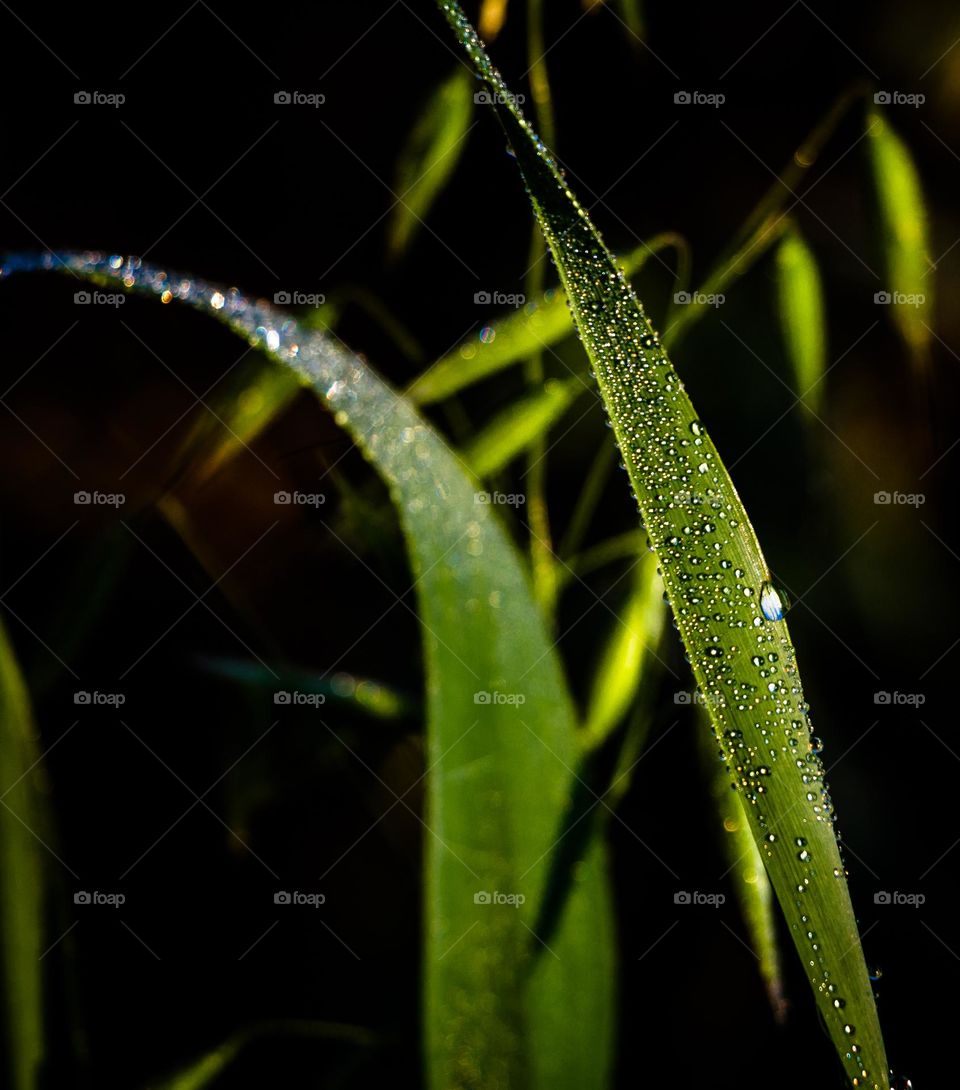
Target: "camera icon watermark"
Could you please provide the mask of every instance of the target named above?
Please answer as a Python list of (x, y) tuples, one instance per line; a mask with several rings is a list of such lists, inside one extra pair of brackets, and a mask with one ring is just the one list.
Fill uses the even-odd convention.
[(73, 704), (80, 706), (101, 706), (120, 707), (126, 703), (126, 695), (122, 693), (111, 692), (89, 691), (81, 690), (73, 693)]
[(97, 891), (76, 891), (73, 895), (73, 904), (78, 905), (105, 906), (118, 908), (126, 902), (126, 895), (122, 893), (112, 893)]
[(317, 108), (325, 103), (327, 97), (323, 94), (299, 91), (278, 91), (273, 94), (273, 103), (279, 105), (299, 105)]
[(922, 693), (905, 693), (897, 691), (879, 691), (874, 693), (873, 699), (874, 705), (889, 706), (906, 706), (919, 707), (926, 703), (926, 695)]
[(673, 896), (673, 904), (685, 906), (694, 905), (699, 906), (703, 905), (718, 908), (726, 902), (726, 894), (718, 893), (694, 891), (676, 891)]
[(716, 309), (723, 305), (727, 301), (724, 293), (705, 293), (698, 291), (689, 292), (684, 291), (674, 293), (673, 300), (676, 305), (691, 305), (710, 306)]
[(521, 706), (526, 703), (526, 696), (522, 693), (508, 693), (495, 691), (478, 691), (473, 694), (473, 704), (480, 705)]
[(515, 105), (522, 106), (526, 100), (526, 96), (522, 93), (514, 94), (507, 92), (496, 92), (489, 90), (482, 90), (474, 93), (473, 100), (475, 104), (492, 105)]
[(508, 893), (497, 891), (478, 891), (473, 894), (473, 903), (477, 905), (506, 905), (518, 908), (524, 904), (527, 897), (521, 893)]
[(875, 105), (903, 105), (918, 108), (926, 102), (926, 95), (922, 93), (909, 93), (895, 90), (893, 91), (878, 91), (874, 93), (873, 100)]
[(123, 292), (109, 293), (105, 292), (82, 290), (74, 293), (73, 300), (74, 304), (87, 306), (92, 305), (113, 307), (115, 309), (125, 304), (126, 296)]
[(106, 106), (114, 108), (118, 108), (126, 102), (126, 96), (121, 93), (107, 93), (100, 91), (79, 91), (73, 93), (73, 103), (79, 105), (85, 105)]
[(873, 299), (875, 305), (891, 305), (912, 306), (916, 308), (924, 306), (926, 302), (926, 295), (922, 293), (906, 293), (899, 291), (889, 291), (883, 290), (875, 293)]
[(274, 493), (273, 501), (275, 505), (294, 506), (305, 506), (318, 508), (326, 503), (326, 497), (324, 493), (305, 493), (297, 491), (292, 492), (286, 491), (279, 491)]
[(480, 491), (474, 494), (474, 503), (477, 505), (510, 506), (517, 508), (523, 505), (526, 501), (525, 495), (520, 493), (509, 493)]
[(494, 306), (508, 306), (517, 309), (525, 305), (527, 297), (521, 293), (508, 293), (497, 291), (479, 291), (474, 294), (473, 300), (475, 305)]
[(280, 306), (295, 306), (319, 308), (325, 304), (327, 298), (321, 293), (309, 293), (298, 291), (279, 291), (274, 294), (273, 299), (274, 304)]
[(83, 490), (73, 493), (73, 501), (75, 505), (90, 506), (110, 506), (117, 508), (124, 505), (126, 501), (125, 493), (105, 493), (97, 491), (92, 492)]
[(721, 93), (709, 93), (696, 90), (692, 91), (679, 91), (674, 93), (673, 100), (676, 105), (699, 105), (717, 108), (725, 103), (727, 97)]
[(274, 905), (307, 906), (317, 908), (326, 903), (325, 894), (299, 891), (274, 891), (273, 900)]
[(918, 908), (926, 903), (926, 896), (921, 893), (915, 893), (895, 891), (875, 891), (873, 900), (875, 905), (894, 906), (904, 906)]
[(300, 706), (319, 707), (326, 703), (326, 694), (281, 690), (274, 693), (273, 699), (274, 705), (287, 706)]
[(904, 493), (897, 491), (892, 492), (886, 491), (879, 491), (873, 494), (873, 501), (874, 505), (908, 506), (918, 508), (926, 503), (926, 496), (922, 493)]

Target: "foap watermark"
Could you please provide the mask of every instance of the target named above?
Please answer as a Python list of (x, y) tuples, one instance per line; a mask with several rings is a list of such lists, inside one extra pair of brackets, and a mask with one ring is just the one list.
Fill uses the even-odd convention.
[(110, 306), (116, 308), (124, 305), (126, 301), (126, 296), (123, 292), (111, 293), (94, 290), (90, 291), (83, 290), (74, 293), (73, 301), (75, 305)]
[(903, 105), (918, 108), (926, 102), (926, 95), (922, 93), (909, 93), (897, 90), (886, 90), (874, 92), (873, 100), (876, 105)]
[(525, 305), (527, 297), (521, 293), (506, 293), (498, 291), (479, 291), (474, 294), (474, 304), (488, 306), (494, 305), (499, 306), (508, 306), (517, 309)]
[(690, 91), (679, 91), (674, 93), (673, 100), (675, 104), (706, 106), (717, 108), (725, 103), (727, 97), (721, 93), (710, 93), (697, 90)]
[(295, 690), (291, 691), (280, 690), (275, 692), (273, 700), (275, 705), (320, 707), (325, 704), (326, 698), (324, 694), (304, 692)]
[(478, 505), (492, 505), (497, 506), (502, 505), (506, 506), (521, 507), (526, 501), (525, 494), (515, 493), (490, 492), (482, 491), (474, 494), (474, 503)]
[(474, 693), (473, 698), (474, 705), (501, 705), (520, 706), (526, 703), (526, 696), (522, 693), (507, 693), (494, 690), (495, 691), (479, 691)]
[(125, 493), (105, 493), (96, 491), (79, 491), (74, 493), (73, 499), (74, 505), (95, 506), (110, 506), (118, 508), (126, 503)]
[(297, 90), (285, 91), (274, 92), (273, 98), (274, 104), (284, 105), (308, 106), (317, 108), (325, 103), (326, 97), (323, 93), (307, 92)]
[(110, 93), (94, 90), (92, 91), (79, 91), (74, 93), (73, 100), (74, 104), (83, 105), (106, 106), (113, 108), (118, 108), (126, 102), (126, 96), (121, 93)]
[(926, 503), (926, 496), (922, 493), (905, 493), (897, 491), (891, 492), (885, 491), (874, 492), (873, 501), (875, 505), (906, 506), (912, 506), (918, 508)]
[(309, 307), (317, 308), (323, 306), (326, 301), (325, 295), (321, 293), (307, 293), (299, 291), (279, 291), (274, 294), (273, 301), (275, 305)]
[(874, 293), (874, 305), (889, 305), (912, 306), (916, 308), (924, 306), (926, 302), (926, 296), (922, 293), (906, 293), (899, 291), (884, 291)]
[(726, 895), (722, 893), (695, 891), (676, 891), (673, 896), (674, 905), (685, 905), (708, 906), (718, 908), (726, 902)]
[(714, 706), (722, 706), (722, 700), (719, 695), (713, 694), (703, 693), (699, 691), (679, 691), (674, 693), (674, 703), (677, 705), (695, 705), (711, 707)]
[(475, 892), (473, 896), (473, 902), (477, 905), (507, 905), (513, 907), (520, 907), (526, 902), (526, 896), (521, 893), (509, 893), (498, 891), (491, 892), (483, 890)]
[(126, 902), (125, 894), (117, 892), (91, 891), (76, 891), (73, 896), (74, 905), (87, 905), (106, 906), (118, 908)]
[(873, 700), (875, 705), (894, 706), (907, 706), (920, 707), (926, 703), (926, 695), (922, 693), (905, 693), (897, 691), (879, 691), (874, 693)]
[(324, 894), (320, 893), (305, 892), (296, 890), (288, 891), (274, 891), (273, 899), (274, 905), (309, 906), (316, 908), (326, 903), (326, 898)]
[(488, 90), (482, 90), (474, 93), (473, 99), (475, 104), (496, 105), (515, 105), (522, 106), (526, 100), (526, 96), (522, 93), (514, 94), (507, 92), (499, 92)]
[(726, 303), (726, 296), (722, 293), (705, 293), (698, 291), (689, 292), (682, 291), (674, 293), (673, 300), (676, 305), (698, 305), (718, 308)]
[(326, 498), (324, 493), (305, 493), (297, 491), (292, 492), (286, 491), (279, 491), (274, 494), (274, 501), (275, 505), (294, 506), (308, 506), (316, 508), (325, 504)]
[(120, 707), (126, 703), (126, 695), (122, 693), (112, 692), (87, 691), (82, 690), (74, 692), (73, 701), (75, 705), (88, 706), (103, 706)]
[(873, 900), (875, 905), (904, 906), (918, 908), (926, 903), (926, 897), (923, 893), (894, 891), (875, 891)]
[(670, 505), (674, 507), (690, 507), (701, 506), (706, 503), (706, 497), (699, 493), (689, 490), (680, 490), (670, 495)]

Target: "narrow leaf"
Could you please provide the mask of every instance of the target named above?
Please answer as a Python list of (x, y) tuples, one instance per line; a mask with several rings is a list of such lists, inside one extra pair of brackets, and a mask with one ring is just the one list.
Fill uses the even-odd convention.
[(777, 275), (778, 313), (782, 326), (787, 356), (793, 373), (797, 394), (808, 413), (819, 414), (824, 391), (822, 382), (826, 369), (826, 318), (822, 283), (815, 257), (797, 230), (789, 230), (784, 234), (777, 251), (776, 267)]
[(874, 1001), (833, 827), (833, 808), (823, 782), (823, 765), (811, 742), (810, 723), (779, 595), (750, 523), (728, 473), (636, 297), (548, 153), (524, 119), (457, 2), (437, 0), (478, 72), (487, 82), (571, 304), (579, 333), (593, 366), (650, 540), (659, 556), (666, 591), (732, 777), (741, 792), (753, 836), (764, 858), (826, 1027), (851, 1083), (888, 1090), (887, 1066)]
[[(404, 527), (422, 623), (427, 682), (427, 776), (424, 961), (426, 1064), (429, 1084), (437, 1090), (494, 1086), (541, 1089), (606, 1085), (612, 1062), (614, 965), (612, 911), (603, 845), (594, 837), (585, 845), (548, 953), (532, 934), (573, 781), (578, 745), (574, 713), (556, 652), (535, 605), (522, 562), (493, 506), (478, 501), (479, 485), (431, 427), (361, 359), (321, 333), (308, 333), (280, 310), (217, 285), (177, 276), (180, 300), (208, 313), (308, 382), (388, 485)], [(8, 256), (1, 272), (68, 267), (76, 276), (160, 297), (170, 276), (137, 260), (87, 254)]]
[(388, 226), (388, 245), (391, 256), (396, 257), (405, 250), (452, 174), (464, 149), (471, 122), (474, 81), (463, 67), (458, 65), (455, 71), (435, 90), (411, 133), (398, 165), (394, 189), (399, 198), (392, 211)]
[[(410, 384), (406, 393), (416, 404), (425, 405), (438, 401), (560, 342), (574, 332), (573, 322), (563, 291), (549, 289), (507, 318), (488, 324), (483, 338), (468, 340), (433, 365)], [(668, 232), (640, 245), (622, 260), (625, 276), (635, 276), (651, 256), (668, 247), (678, 245), (678, 236)]]
[(564, 414), (577, 397), (589, 388), (581, 378), (575, 377), (565, 381), (549, 380), (537, 391), (516, 401), (491, 420), (483, 429), (479, 431), (463, 451), (464, 459), (478, 477), (484, 478), (500, 470), (547, 432)]
[(5, 629), (0, 624), (0, 796), (0, 877), (4, 891), (0, 901), (0, 959), (2, 966), (5, 1047), (1, 1064), (6, 1077), (1, 1081), (15, 1090), (38, 1090), (41, 1065), (44, 1048), (43, 990), (41, 957), (44, 950), (45, 873), (42, 841), (49, 836), (39, 751), (28, 694)]
[(867, 115), (868, 137), (872, 175), (884, 237), (884, 265), (887, 282), (875, 296), (875, 301), (888, 307), (891, 316), (917, 367), (926, 363), (931, 341), (930, 325), (933, 312), (933, 282), (929, 248), (928, 216), (918, 173), (907, 146), (891, 126), (882, 110), (870, 108)]

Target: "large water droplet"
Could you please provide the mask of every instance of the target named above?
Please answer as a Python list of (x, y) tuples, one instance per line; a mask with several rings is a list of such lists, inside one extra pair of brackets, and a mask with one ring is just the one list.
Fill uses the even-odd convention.
[(789, 607), (789, 600), (785, 592), (779, 590), (767, 579), (761, 584), (760, 599), (761, 610), (768, 621), (781, 621)]

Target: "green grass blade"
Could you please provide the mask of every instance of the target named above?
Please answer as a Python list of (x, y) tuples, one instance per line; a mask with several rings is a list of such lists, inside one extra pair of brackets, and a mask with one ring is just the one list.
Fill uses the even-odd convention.
[(833, 810), (823, 782), (823, 766), (810, 741), (810, 725), (792, 647), (766, 561), (733, 483), (635, 295), (545, 149), (521, 114), (459, 6), (451, 0), (437, 0), (477, 70), (487, 82), (559, 272), (612, 423), (648, 533), (660, 559), (664, 583), (699, 687), (708, 698), (710, 715), (782, 909), (787, 918), (823, 1020), (851, 1083), (888, 1090), (888, 1069), (875, 1006), (832, 821)]
[[(775, 901), (772, 887), (759, 850), (752, 834), (740, 795), (731, 790), (730, 778), (723, 762), (718, 760), (715, 740), (705, 730), (701, 730), (701, 742), (706, 766), (722, 829), (724, 852), (729, 864), (729, 874), (752, 945), (774, 1018), (778, 1022), (785, 1021), (787, 1005), (784, 994), (780, 955), (775, 916)], [(705, 713), (697, 717), (708, 727), (708, 718)]]
[(643, 678), (650, 651), (658, 645), (662, 634), (665, 610), (662, 599), (663, 587), (656, 570), (656, 556), (644, 550), (633, 569), (630, 590), (626, 604), (614, 623), (614, 628), (602, 655), (589, 698), (583, 731), (584, 744), (590, 749), (603, 744), (633, 706)]
[(44, 1049), (43, 988), (41, 956), (44, 950), (43, 928), (46, 882), (41, 838), (46, 838), (45, 798), (41, 785), (40, 755), (27, 691), (5, 629), (0, 625), (0, 792), (4, 797), (0, 813), (0, 876), (3, 888), (0, 904), (0, 960), (3, 974), (4, 1046), (1, 1067), (5, 1077), (0, 1081), (14, 1090), (37, 1090)]
[[(465, 388), (564, 340), (574, 332), (573, 321), (562, 290), (549, 289), (514, 314), (488, 325), (489, 332), (479, 343), (474, 337), (434, 364), (410, 384), (406, 393), (416, 404), (425, 405), (444, 399)], [(639, 272), (649, 258), (667, 248), (683, 245), (674, 233), (666, 233), (641, 244), (623, 259), (624, 275), (632, 276)]]
[(559, 420), (578, 396), (589, 389), (582, 379), (575, 377), (567, 380), (547, 380), (539, 390), (518, 400), (505, 409), (480, 430), (463, 450), (464, 459), (478, 477), (485, 478), (500, 470), (521, 453), (529, 448)]
[(868, 139), (873, 180), (884, 238), (884, 265), (887, 282), (884, 290), (875, 296), (876, 301), (888, 304), (891, 318), (917, 366), (925, 365), (931, 344), (930, 326), (933, 312), (933, 280), (930, 271), (928, 214), (918, 173), (907, 146), (894, 130), (881, 110), (871, 106), (867, 113)]
[(819, 415), (823, 397), (823, 379), (826, 369), (826, 317), (822, 283), (815, 257), (800, 234), (793, 228), (785, 232), (777, 251), (776, 264), (778, 308), (787, 355), (795, 381), (797, 394), (808, 414)]
[[(209, 314), (309, 383), (386, 483), (401, 518), (413, 571), (422, 626), (427, 683), (427, 792), (425, 848), (424, 1010), (427, 1081), (436, 1090), (493, 1086), (541, 1089), (606, 1085), (612, 1059), (614, 966), (611, 905), (603, 846), (595, 837), (585, 848), (548, 953), (532, 935), (572, 786), (579, 745), (574, 712), (555, 647), (535, 606), (526, 570), (494, 507), (478, 501), (479, 484), (437, 433), (361, 359), (321, 333), (308, 334), (283, 312), (219, 286), (178, 276), (180, 299)], [(82, 278), (159, 297), (170, 277), (138, 261), (88, 253), (60, 255), (60, 263)], [(3, 273), (55, 267), (52, 258), (12, 256), (3, 263)], [(486, 903), (480, 893), (511, 895), (517, 903)]]
[(435, 90), (411, 133), (398, 165), (394, 189), (400, 197), (393, 209), (388, 225), (388, 251), (395, 258), (404, 252), (451, 176), (461, 156), (471, 124), (474, 81), (463, 67), (458, 65), (455, 71)]

